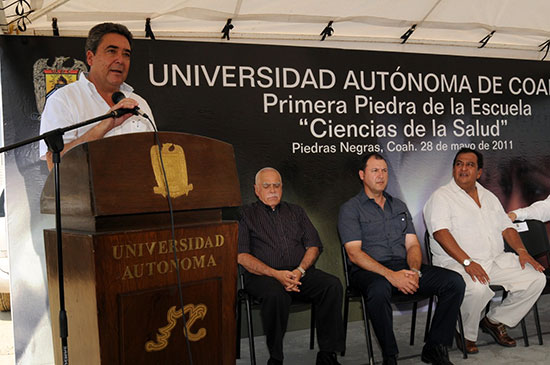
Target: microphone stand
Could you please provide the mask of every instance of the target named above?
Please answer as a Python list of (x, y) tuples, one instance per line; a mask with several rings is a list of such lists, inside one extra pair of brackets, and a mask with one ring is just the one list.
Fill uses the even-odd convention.
[(62, 242), (61, 209), (60, 192), (60, 183), (59, 166), (61, 159), (61, 152), (64, 147), (63, 136), (65, 132), (79, 128), (108, 118), (121, 116), (127, 113), (132, 113), (133, 109), (119, 109), (95, 118), (73, 125), (63, 128), (59, 128), (5, 147), (0, 148), (0, 153), (8, 151), (43, 139), (52, 153), (53, 168), (54, 174), (55, 212), (57, 248), (58, 259), (59, 305), (60, 309), (59, 314), (59, 326), (62, 349), (62, 365), (69, 365), (68, 352), (68, 344), (67, 340), (68, 334), (68, 322), (67, 315), (65, 307), (63, 265)]

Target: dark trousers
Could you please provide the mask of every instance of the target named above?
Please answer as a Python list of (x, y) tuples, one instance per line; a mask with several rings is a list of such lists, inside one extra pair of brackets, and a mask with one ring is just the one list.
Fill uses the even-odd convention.
[(278, 280), (265, 276), (258, 276), (247, 273), (246, 278), (246, 290), (261, 301), (261, 316), (267, 344), (270, 356), (277, 360), (283, 361), (283, 338), (286, 331), (289, 315), (289, 309), (293, 298), (303, 301), (314, 303), (316, 308), (316, 325), (319, 350), (339, 352), (345, 350), (345, 339), (342, 318), (342, 304), (343, 290), (340, 280), (334, 276), (311, 267), (301, 281), (300, 292), (287, 292)]
[[(419, 281), (418, 294), (437, 295), (437, 305), (427, 339), (427, 343), (451, 346), (458, 314), (464, 296), (465, 284), (461, 276), (453, 271), (435, 266), (421, 265), (422, 276)], [(389, 281), (382, 276), (375, 273), (363, 270), (357, 270), (350, 278), (351, 284), (360, 289), (366, 298), (368, 313), (375, 333), (381, 346), (384, 357), (398, 355), (398, 349), (393, 330), (393, 320), (390, 300), (393, 293), (398, 293), (397, 289), (391, 285)], [(405, 260), (382, 264), (395, 271), (409, 268)]]

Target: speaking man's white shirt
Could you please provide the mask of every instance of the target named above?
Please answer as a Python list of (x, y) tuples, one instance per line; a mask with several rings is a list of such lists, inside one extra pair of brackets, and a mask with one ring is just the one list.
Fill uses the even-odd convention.
[[(95, 85), (88, 80), (85, 73), (81, 73), (78, 80), (57, 90), (48, 97), (41, 119), (40, 134), (51, 130), (70, 126), (108, 113), (110, 107), (97, 91)], [(148, 132), (154, 130), (147, 118), (133, 115), (122, 124), (106, 133), (105, 137), (138, 132)], [(138, 102), (140, 110), (147, 114), (154, 123), (154, 119), (150, 107), (144, 99), (135, 93), (130, 85), (123, 83), (119, 89), (126, 97), (134, 99)], [(70, 143), (81, 136), (95, 126), (98, 122), (90, 125), (66, 132), (63, 137), (64, 143)], [(40, 158), (44, 160), (48, 148), (42, 139), (40, 145)]]

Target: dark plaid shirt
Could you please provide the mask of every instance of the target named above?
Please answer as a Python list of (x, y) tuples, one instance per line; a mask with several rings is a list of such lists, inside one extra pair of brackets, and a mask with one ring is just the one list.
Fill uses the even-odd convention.
[(319, 247), (322, 251), (322, 244), (317, 231), (311, 222), (303, 208), (283, 201), (273, 209), (260, 201), (256, 202), (242, 207), (239, 228), (238, 252), (251, 254), (270, 267), (277, 269), (295, 267), (299, 265), (308, 247)]

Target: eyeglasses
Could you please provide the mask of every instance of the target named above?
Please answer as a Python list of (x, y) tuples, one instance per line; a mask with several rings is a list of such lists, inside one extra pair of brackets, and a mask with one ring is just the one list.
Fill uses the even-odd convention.
[(282, 182), (278, 182), (274, 183), (262, 183), (262, 187), (265, 189), (270, 189), (268, 188), (272, 187), (276, 189), (280, 188), (282, 184), (280, 183)]

